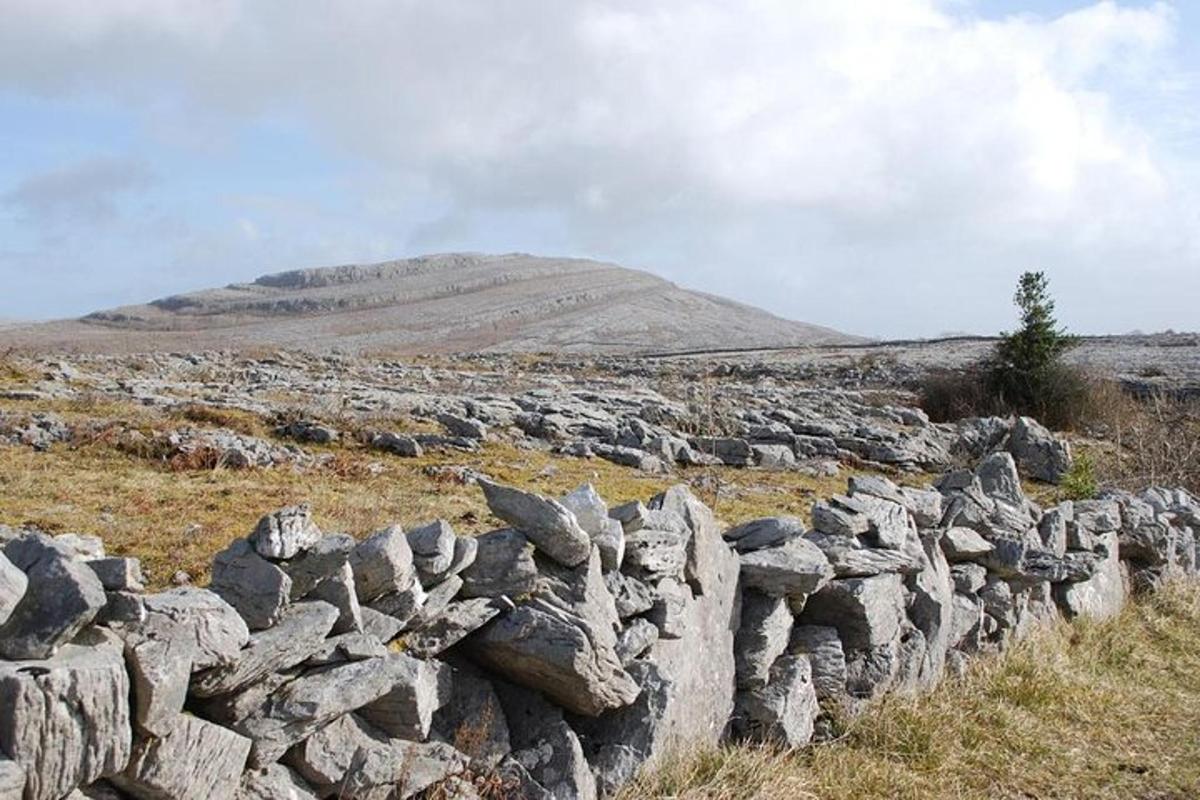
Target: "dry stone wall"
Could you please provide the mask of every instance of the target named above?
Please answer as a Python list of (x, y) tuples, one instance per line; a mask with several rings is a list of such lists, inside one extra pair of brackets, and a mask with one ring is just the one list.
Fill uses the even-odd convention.
[(811, 530), (796, 517), (761, 518), (723, 531), (712, 512), (683, 485), (641, 502), (611, 507), (588, 485), (558, 500), (480, 480), (493, 514), (511, 526), (469, 539), (441, 520), (406, 531), (394, 525), (362, 539), (320, 531), (305, 506), (276, 510), (215, 558), (212, 585), (145, 593), (136, 560), (107, 556), (93, 537), (0, 528), (0, 800), (80, 798), (409, 798), (433, 790), (458, 798), (492, 796), (587, 799), (611, 796), (641, 768), (680, 744), (744, 738), (796, 746), (828, 734), (831, 708), (854, 709), (884, 693), (928, 690), (980, 653), (1002, 648), (1058, 615), (1104, 618), (1118, 612), (1132, 588), (1151, 589), (1175, 574), (1196, 572), (1200, 503), (1184, 491), (1157, 489), (1041, 508), (1024, 495), (1012, 455), (1000, 451), (923, 489), (900, 487), (881, 477), (852, 477), (846, 492), (815, 505)]

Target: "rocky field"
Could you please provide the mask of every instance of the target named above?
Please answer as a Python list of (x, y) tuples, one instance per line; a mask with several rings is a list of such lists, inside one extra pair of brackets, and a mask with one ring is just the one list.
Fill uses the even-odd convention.
[[(1028, 419), (981, 418), (934, 424), (913, 402), (913, 380), (972, 343), (908, 346), (890, 361), (880, 348), (701, 356), (585, 358), (496, 355), (395, 358), (276, 351), (9, 355), (0, 364), (0, 798), (534, 797), (673, 796), (889, 796), (889, 786), (977, 797), (998, 796), (1127, 796), (1181, 796), (1196, 774), (1170, 764), (1194, 755), (1178, 734), (1200, 722), (1191, 697), (1164, 704), (1175, 683), (1130, 701), (1132, 710), (1166, 720), (1136, 755), (1098, 741), (1095, 771), (1046, 787), (1070, 757), (1017, 744), (1019, 727), (1062, 724), (1041, 712), (1070, 695), (1076, 717), (1112, 707), (1109, 696), (1030, 686), (1020, 672), (1030, 646), (1075, 647), (1067, 620), (1131, 630), (1129, 592), (1159, 590), (1179, 604), (1173, 579), (1195, 572), (1200, 505), (1189, 493), (1165, 486), (1071, 501), (1056, 482), (1072, 468), (1072, 443)], [(895, 703), (936, 688), (940, 699), (908, 718), (941, 708), (1016, 709), (986, 721), (994, 760), (933, 789), (917, 761), (951, 756), (920, 744), (914, 727), (898, 746)], [(1157, 358), (1174, 389), (1188, 386), (1192, 373), (1168, 360), (1197, 344), (1157, 339), (1137, 346)], [(900, 749), (887, 769), (866, 759), (872, 736)], [(1117, 376), (1163, 378), (1112, 355)], [(1000, 763), (1016, 754), (1039, 769), (1024, 776)], [(1181, 605), (1155, 618), (1192, 619)], [(835, 775), (854, 762), (861, 781)], [(971, 737), (940, 719), (947, 736)], [(1112, 353), (1094, 342), (1076, 352)]]

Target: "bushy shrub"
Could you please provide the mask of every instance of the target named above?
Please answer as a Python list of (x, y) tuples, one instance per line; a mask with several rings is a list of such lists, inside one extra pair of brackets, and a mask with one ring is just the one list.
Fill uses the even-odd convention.
[(1059, 481), (1059, 489), (1065, 498), (1071, 500), (1085, 500), (1094, 498), (1099, 491), (1099, 487), (1092, 458), (1087, 452), (1081, 452), (1076, 455), (1071, 468)]

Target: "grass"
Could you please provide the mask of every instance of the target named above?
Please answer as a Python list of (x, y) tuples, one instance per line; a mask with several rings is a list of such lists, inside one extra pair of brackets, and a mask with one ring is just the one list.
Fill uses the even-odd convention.
[[(556, 496), (590, 481), (610, 504), (648, 498), (675, 482), (686, 481), (731, 524), (756, 517), (783, 514), (808, 515), (813, 500), (844, 490), (846, 477), (808, 477), (795, 473), (699, 467), (672, 475), (650, 475), (601, 460), (564, 457), (492, 442), (477, 453), (429, 453), (413, 460), (370, 451), (352, 440), (331, 446), (304, 445), (309, 451), (334, 454), (330, 466), (299, 471), (289, 468), (230, 470), (164, 464), (119, 450), (108, 437), (98, 436), (72, 446), (56, 445), (42, 454), (20, 446), (0, 446), (0, 524), (30, 524), (52, 532), (70, 531), (100, 535), (112, 554), (140, 557), (152, 587), (164, 587), (178, 569), (185, 571), (199, 584), (207, 583), (211, 557), (234, 539), (249, 532), (261, 515), (284, 505), (308, 501), (321, 528), (360, 536), (396, 521), (406, 526), (442, 516), (463, 533), (476, 533), (502, 526), (488, 511), (478, 488), (455, 479), (444, 467), (469, 467), (507, 483)], [(139, 406), (95, 400), (90, 402), (0, 404), (5, 410), (53, 410), (70, 423), (116, 418), (146, 431), (182, 424), (223, 426), (270, 437), (270, 426), (245, 412), (187, 407), (167, 413)], [(407, 427), (424, 427), (419, 419)]]
[(1179, 800), (1200, 796), (1200, 697), (1195, 678), (1200, 672), (1200, 584), (1180, 583), (1131, 603), (1119, 617), (1106, 623), (1058, 623), (1002, 655), (978, 660), (963, 679), (951, 681), (926, 697), (890, 697), (844, 726), (844, 734), (832, 742), (793, 752), (758, 746), (733, 746), (677, 755), (628, 786), (622, 798), (757, 799), (810, 798), (865, 800), (869, 798), (1142, 798), (1146, 800)]

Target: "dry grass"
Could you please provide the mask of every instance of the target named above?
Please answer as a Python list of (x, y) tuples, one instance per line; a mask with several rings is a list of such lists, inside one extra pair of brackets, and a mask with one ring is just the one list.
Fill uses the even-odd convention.
[[(791, 473), (721, 469), (686, 470), (674, 475), (650, 475), (601, 460), (563, 457), (491, 442), (478, 453), (433, 453), (411, 460), (366, 450), (353, 440), (331, 446), (305, 445), (311, 451), (333, 454), (330, 464), (301, 471), (288, 468), (235, 470), (214, 467), (220, 459), (161, 462), (123, 451), (102, 432), (70, 446), (57, 445), (42, 454), (23, 447), (0, 446), (0, 524), (31, 524), (53, 532), (74, 531), (101, 535), (111, 553), (141, 557), (153, 587), (165, 586), (177, 569), (187, 571), (199, 584), (207, 581), (210, 558), (233, 539), (248, 533), (261, 515), (283, 505), (308, 501), (323, 529), (361, 535), (396, 521), (406, 525), (442, 516), (463, 533), (477, 533), (500, 525), (488, 512), (480, 491), (440, 467), (468, 467), (508, 483), (557, 496), (590, 481), (611, 504), (647, 498), (676, 482), (689, 480), (729, 523), (775, 514), (808, 515), (813, 500), (845, 489), (845, 477), (813, 478)], [(213, 424), (269, 435), (269, 426), (243, 411), (185, 409), (166, 415), (151, 409), (96, 400), (70, 403), (12, 405), (15, 410), (56, 410), (70, 423), (118, 419), (148, 432), (185, 421), (189, 424)]]
[(819, 798), (857, 800), (872, 798), (1085, 798), (1176, 800), (1200, 796), (1200, 696), (1195, 683), (1200, 670), (1200, 584), (1180, 584), (1131, 604), (1119, 618), (1106, 623), (1063, 623), (1040, 633), (1003, 656), (978, 661), (963, 680), (950, 682), (926, 697), (891, 697), (851, 723), (837, 741), (792, 753), (760, 747), (728, 747), (683, 755), (640, 778), (622, 797), (643, 798)]

